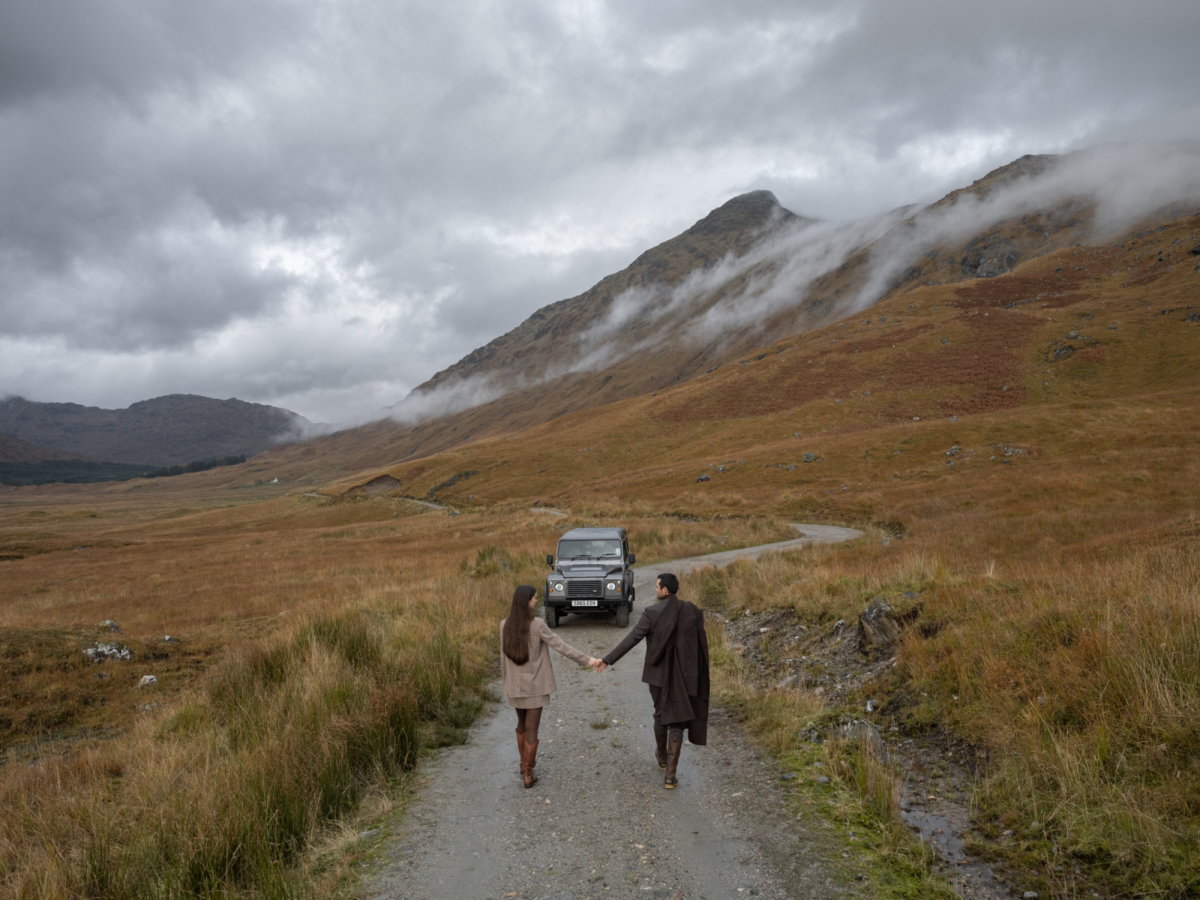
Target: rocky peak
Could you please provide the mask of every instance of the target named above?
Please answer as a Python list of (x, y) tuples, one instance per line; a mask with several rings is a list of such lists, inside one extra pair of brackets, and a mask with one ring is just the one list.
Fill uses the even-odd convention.
[(683, 236), (716, 236), (758, 228), (781, 222), (799, 220), (797, 216), (782, 207), (773, 193), (767, 190), (756, 190), (734, 197), (694, 224)]

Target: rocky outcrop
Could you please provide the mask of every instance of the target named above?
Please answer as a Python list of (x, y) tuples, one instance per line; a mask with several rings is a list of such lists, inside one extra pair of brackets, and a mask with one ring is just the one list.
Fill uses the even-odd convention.
[(891, 606), (882, 596), (876, 596), (860, 617), (858, 627), (858, 646), (860, 651), (868, 656), (891, 655), (902, 632), (919, 614), (919, 605), (903, 615), (897, 615)]
[(961, 270), (962, 274), (970, 278), (990, 278), (1009, 272), (1020, 259), (1020, 253), (1009, 240), (999, 237), (991, 235), (974, 239), (965, 246), (966, 254), (962, 257)]

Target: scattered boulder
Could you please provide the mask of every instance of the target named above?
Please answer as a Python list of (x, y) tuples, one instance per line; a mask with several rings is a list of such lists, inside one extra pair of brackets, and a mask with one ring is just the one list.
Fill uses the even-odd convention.
[(1200, 323), (1200, 312), (1191, 312), (1186, 316), (1184, 321), (1188, 323)]
[(805, 452), (803, 455), (803, 463), (812, 463), (817, 461), (817, 454), (810, 452)]
[(954, 457), (960, 455), (962, 452), (961, 446), (956, 445), (945, 451), (945, 457)]
[(708, 474), (704, 474), (695, 479), (699, 483), (706, 482), (710, 481), (710, 477)]
[(181, 639), (168, 635), (164, 635), (162, 638), (162, 642), (167, 643), (179, 643)]
[(94, 662), (102, 662), (110, 660), (120, 661), (131, 660), (134, 656), (133, 652), (127, 646), (114, 643), (99, 643), (95, 646), (83, 648), (82, 653)]
[(902, 616), (897, 616), (884, 597), (878, 596), (873, 599), (859, 619), (858, 632), (858, 643), (860, 651), (868, 655), (890, 652), (905, 627), (918, 617), (920, 610), (919, 606)]
[(157, 677), (151, 674), (146, 674), (140, 680), (138, 686), (140, 688), (157, 686), (158, 682)]
[(111, 620), (105, 620), (97, 625), (98, 628), (105, 628), (114, 633), (123, 633), (118, 624)]
[(1200, 245), (1198, 245), (1189, 252), (1193, 255), (1200, 256)]

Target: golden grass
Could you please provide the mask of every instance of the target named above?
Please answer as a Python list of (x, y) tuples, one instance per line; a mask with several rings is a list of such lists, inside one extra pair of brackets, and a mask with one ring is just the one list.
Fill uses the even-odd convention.
[[(361, 473), (386, 451), (351, 447), (353, 436), (262, 455), (250, 464), (150, 483), (0, 490), (0, 666), (21, 690), (6, 697), (2, 883), (15, 896), (50, 896), (62, 888), (130, 896), (151, 888), (88, 881), (141, 853), (138, 879), (276, 894), (316, 883), (305, 862), (356, 801), (377, 796), (404, 766), (384, 765), (377, 749), (344, 766), (355, 740), (412, 700), (423, 742), (453, 739), (493, 651), (493, 625), (515, 580), (540, 581), (539, 561), (562, 529), (579, 524), (626, 524), (641, 564), (792, 536), (787, 521), (858, 524), (869, 538), (852, 546), (789, 553), (686, 580), (694, 596), (759, 610), (782, 605), (817, 623), (855, 616), (872, 596), (920, 592), (921, 617), (903, 644), (884, 707), (909, 729), (948, 728), (972, 741), (989, 761), (977, 798), (985, 833), (1012, 827), (1022, 838), (1004, 853), (1053, 884), (1054, 849), (1075, 859), (1097, 886), (1115, 894), (1183, 897), (1198, 890), (1200, 822), (1197, 553), (1200, 548), (1200, 359), (1195, 344), (1200, 327), (1182, 321), (1197, 284), (1190, 266), (1160, 267), (1144, 245), (1192, 238), (1195, 218), (1113, 251), (1059, 250), (987, 284), (920, 288), (835, 325), (779, 342), (765, 355), (648, 396), (561, 418), (512, 439), (495, 439)], [(273, 752), (307, 762), (287, 776), (306, 801), (290, 807), (294, 826), (262, 838), (293, 865), (278, 884), (233, 870), (212, 847), (228, 846), (229, 794)], [(816, 707), (805, 694), (753, 694), (747, 673), (729, 664), (725, 698), (781, 754)], [(451, 673), (389, 693), (395, 669), (355, 665), (351, 647), (319, 635), (358, 624), (401, 662), (440, 640)], [(76, 652), (101, 619), (117, 619), (140, 656), (103, 685)], [(304, 490), (338, 495), (386, 471), (410, 497), (436, 496), (464, 512), (452, 518), (394, 497), (303, 497)], [(859, 795), (887, 810), (886, 784), (841, 748)], [(134, 684), (141, 673), (159, 673), (161, 711), (148, 713)], [(1054, 362), (1054, 350), (1074, 330), (1100, 342)], [(309, 780), (328, 770), (346, 803), (324, 800)], [(311, 720), (319, 738), (300, 748), (287, 721)], [(164, 633), (185, 639), (168, 659), (149, 658)], [(210, 797), (192, 796), (193, 770), (224, 788)], [(143, 832), (122, 832), (126, 800), (142, 812)], [(537, 501), (570, 511), (564, 521), (526, 511)], [(273, 725), (256, 731), (237, 710), (255, 711)], [(191, 847), (208, 861), (191, 869), (177, 863)], [(217, 688), (241, 671), (250, 693)]]
[[(0, 895), (25, 898), (245, 895), (282, 897), (310, 893), (344, 871), (326, 848), (363, 803), (381, 805), (425, 748), (460, 740), (481, 706), (480, 691), (494, 671), (495, 629), (518, 582), (540, 584), (557, 535), (574, 524), (625, 523), (644, 562), (792, 535), (780, 522), (750, 518), (685, 522), (606, 501), (579, 508), (564, 522), (511, 505), (451, 517), (382, 496), (337, 499), (290, 496), (208, 510), (202, 495), (182, 511), (151, 505), (64, 502), (7, 505), (0, 514), (0, 539), (23, 550), (26, 558), (5, 563), (0, 661), (9, 689), (0, 710), (7, 764), (0, 768)], [(137, 653), (133, 662), (91, 664), (80, 648), (95, 640), (121, 641)], [(94, 628), (105, 617), (119, 621), (122, 635)], [(143, 673), (160, 677), (157, 688), (136, 688)], [(167, 632), (182, 643), (163, 644)]]

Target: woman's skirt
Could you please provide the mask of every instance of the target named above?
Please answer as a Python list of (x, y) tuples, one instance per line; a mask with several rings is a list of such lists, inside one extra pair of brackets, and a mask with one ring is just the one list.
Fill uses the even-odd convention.
[(510, 707), (518, 709), (526, 709), (541, 708), (547, 706), (550, 701), (550, 694), (526, 697), (508, 697), (506, 694), (506, 699)]

